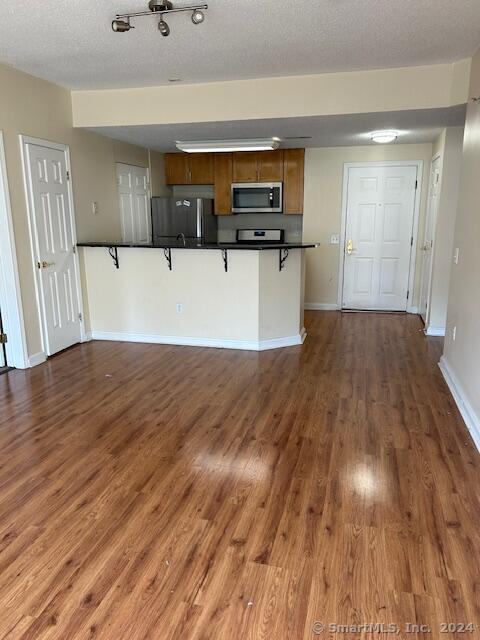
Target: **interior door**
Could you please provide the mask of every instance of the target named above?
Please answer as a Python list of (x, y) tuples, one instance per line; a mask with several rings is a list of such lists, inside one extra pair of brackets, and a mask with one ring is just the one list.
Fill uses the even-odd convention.
[(119, 199), (123, 242), (135, 244), (149, 244), (151, 240), (151, 220), (149, 175), (147, 168), (117, 163), (117, 180), (119, 192)]
[[(1, 340), (0, 343), (0, 370), (5, 367), (7, 366), (6, 357), (5, 344)], [(3, 327), (1, 315), (1, 309), (0, 311), (0, 336), (3, 335)]]
[(422, 276), (420, 302), (420, 314), (425, 324), (427, 324), (427, 317), (429, 302), (431, 285), (432, 267), (433, 250), (435, 229), (439, 196), (441, 169), (441, 157), (433, 159), (430, 176), (429, 195), (425, 226), (424, 241), (422, 247)]
[(344, 267), (343, 309), (406, 311), (409, 278), (417, 177), (417, 168), (413, 166), (367, 166), (363, 168), (348, 168), (347, 203)]
[(40, 300), (43, 318), (46, 355), (51, 355), (81, 341), (81, 330), (79, 312), (79, 292), (74, 252), (75, 243), (72, 212), (70, 205), (67, 168), (65, 151), (30, 143), (26, 147), (28, 167), (28, 187), (35, 229), (35, 253), (40, 276)]

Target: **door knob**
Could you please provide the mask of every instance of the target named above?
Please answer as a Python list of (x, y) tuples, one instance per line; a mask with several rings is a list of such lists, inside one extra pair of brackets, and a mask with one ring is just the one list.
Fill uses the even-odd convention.
[(352, 255), (353, 252), (357, 250), (353, 248), (353, 240), (351, 239), (350, 238), (347, 242), (346, 248), (346, 252), (348, 255)]
[(39, 270), (40, 268), (44, 269), (55, 265), (55, 262), (51, 262), (43, 261), (37, 263)]

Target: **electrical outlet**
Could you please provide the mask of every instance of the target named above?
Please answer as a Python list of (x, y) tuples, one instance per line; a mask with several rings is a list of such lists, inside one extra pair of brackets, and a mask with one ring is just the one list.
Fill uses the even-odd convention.
[(330, 238), (330, 244), (333, 245), (338, 245), (340, 242), (340, 238), (339, 234), (332, 234)]
[(99, 212), (99, 206), (98, 202), (94, 201), (93, 203), (92, 201), (92, 211), (94, 215), (98, 214)]
[(454, 342), (456, 340), (456, 336), (457, 328), (458, 327), (454, 326), (452, 332), (452, 338)]
[(183, 304), (181, 303), (177, 303), (176, 308), (177, 314), (182, 314), (183, 312)]
[(454, 255), (454, 264), (457, 265), (458, 265), (459, 261), (459, 248), (455, 248)]

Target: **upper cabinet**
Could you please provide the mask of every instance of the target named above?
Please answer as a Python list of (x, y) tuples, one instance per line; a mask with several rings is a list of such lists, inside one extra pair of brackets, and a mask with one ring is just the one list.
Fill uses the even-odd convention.
[(214, 184), (214, 154), (206, 153), (194, 154), (174, 153), (165, 155), (166, 183), (169, 185)]
[(274, 150), (276, 151), (256, 152), (237, 152), (233, 154), (233, 183), (282, 182), (284, 173), (283, 162), (283, 150)]
[(166, 184), (169, 185), (180, 185), (189, 184), (187, 178), (188, 174), (187, 169), (187, 158), (186, 154), (177, 154), (165, 154), (165, 162)]
[(232, 153), (217, 153), (214, 158), (214, 173), (215, 195), (214, 211), (216, 215), (231, 215), (232, 211), (231, 196), (231, 188), (233, 172), (233, 162)]
[(231, 215), (231, 183), (283, 182), (283, 214), (303, 214), (305, 149), (288, 149), (281, 150), (257, 152), (213, 153), (187, 154), (183, 153), (165, 154), (166, 181), (167, 185), (215, 185), (215, 214), (220, 215)]
[(303, 214), (304, 202), (304, 179), (305, 149), (289, 149), (284, 151), (284, 204), (283, 209), (285, 214)]

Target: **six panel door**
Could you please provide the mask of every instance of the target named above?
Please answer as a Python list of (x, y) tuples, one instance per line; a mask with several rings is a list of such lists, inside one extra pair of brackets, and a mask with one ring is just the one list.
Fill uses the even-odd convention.
[(416, 189), (417, 166), (373, 166), (362, 168), (348, 168), (347, 209), (344, 266), (343, 309), (406, 311), (407, 301)]
[(33, 144), (27, 144), (27, 153), (31, 179), (29, 189), (36, 229), (37, 243), (36, 251), (38, 268), (40, 273), (40, 296), (45, 329), (46, 353), (51, 355), (80, 341), (81, 333), (79, 314), (79, 297), (74, 252), (75, 245), (68, 188), (65, 152)]
[(122, 231), (122, 238), (124, 242), (136, 244), (149, 244), (151, 240), (151, 219), (148, 168), (117, 163), (117, 180), (119, 192), (119, 200)]

